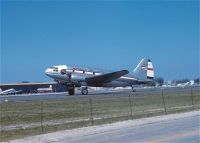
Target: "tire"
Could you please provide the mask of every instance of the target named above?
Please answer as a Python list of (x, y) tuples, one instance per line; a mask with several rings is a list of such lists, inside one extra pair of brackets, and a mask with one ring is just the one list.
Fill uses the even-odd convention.
[(81, 91), (82, 95), (87, 95), (88, 94), (88, 90), (86, 89), (82, 89)]
[(68, 91), (69, 95), (74, 95), (75, 93), (75, 89), (73, 88), (74, 89), (69, 89)]

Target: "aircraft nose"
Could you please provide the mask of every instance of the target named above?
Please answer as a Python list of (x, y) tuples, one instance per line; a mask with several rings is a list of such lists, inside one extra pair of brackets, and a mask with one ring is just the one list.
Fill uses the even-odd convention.
[(45, 70), (45, 74), (48, 75), (50, 74), (51, 70), (49, 68)]

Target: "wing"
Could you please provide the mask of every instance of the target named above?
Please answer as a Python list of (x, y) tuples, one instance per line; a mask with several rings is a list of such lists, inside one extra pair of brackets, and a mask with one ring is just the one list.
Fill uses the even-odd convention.
[(86, 78), (85, 80), (88, 85), (91, 86), (100, 86), (104, 84), (105, 83), (107, 83), (117, 79), (124, 75), (128, 74), (129, 72), (126, 70), (120, 70), (122, 71), (118, 71), (105, 74), (95, 76)]

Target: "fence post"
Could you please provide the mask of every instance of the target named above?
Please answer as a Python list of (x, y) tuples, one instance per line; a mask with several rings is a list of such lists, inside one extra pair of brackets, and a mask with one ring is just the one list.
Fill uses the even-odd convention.
[(191, 95), (192, 107), (194, 111), (194, 104), (193, 93), (192, 86), (191, 88), (191, 92), (190, 90)]
[(165, 112), (165, 115), (167, 111), (166, 110), (165, 100), (164, 97), (163, 92), (163, 88), (162, 91), (162, 99)]
[(131, 99), (131, 95), (129, 93), (129, 103), (131, 114), (131, 118), (133, 121), (133, 117), (132, 106)]
[(91, 117), (92, 127), (93, 125), (93, 113), (92, 100), (90, 96), (90, 105)]
[(6, 121), (9, 117), (9, 116), (8, 112), (9, 114), (8, 109), (8, 100), (7, 99), (3, 100), (5, 101), (5, 105), (4, 116), (6, 117)]
[(41, 103), (41, 128), (43, 134), (43, 100)]

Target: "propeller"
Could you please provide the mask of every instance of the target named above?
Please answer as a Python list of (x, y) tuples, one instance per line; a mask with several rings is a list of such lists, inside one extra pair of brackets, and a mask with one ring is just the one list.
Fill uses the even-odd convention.
[(67, 77), (70, 81), (71, 79), (71, 73), (66, 71), (66, 69), (62, 69), (61, 72), (62, 75), (67, 75)]
[(62, 75), (66, 74), (67, 74), (67, 73), (66, 69), (63, 69), (61, 70), (61, 74), (64, 74)]

